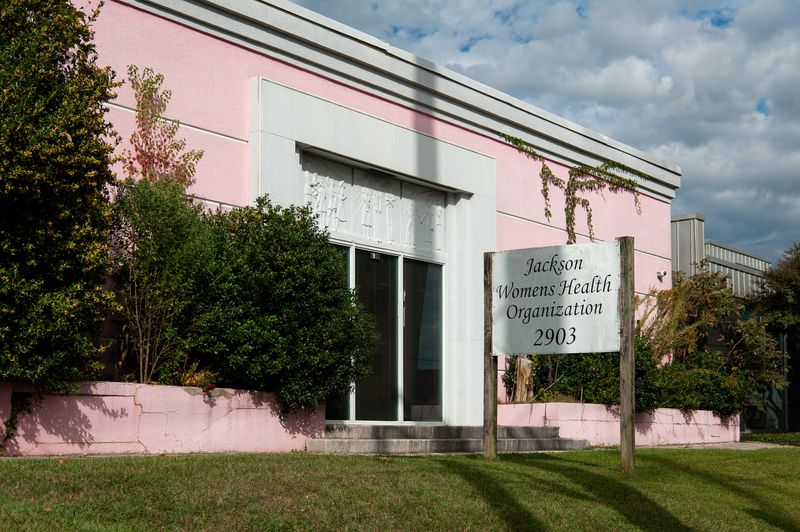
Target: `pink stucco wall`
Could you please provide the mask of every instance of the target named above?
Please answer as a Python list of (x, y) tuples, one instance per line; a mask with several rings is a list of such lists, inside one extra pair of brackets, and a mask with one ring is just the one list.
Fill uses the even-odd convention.
[[(29, 456), (89, 454), (140, 454), (238, 452), (283, 452), (304, 450), (307, 439), (321, 436), (324, 432), (324, 409), (320, 407), (312, 413), (293, 414), (281, 421), (275, 395), (229, 389), (216, 389), (205, 395), (199, 388), (145, 385), (130, 383), (92, 382), (83, 384), (75, 393), (67, 395), (47, 395), (32, 413), (19, 416), (17, 435), (5, 444), (5, 454)], [(0, 382), (0, 422), (8, 418), (13, 385)]]
[[(576, 403), (536, 403), (532, 404), (498, 404), (498, 424), (502, 426), (559, 426), (559, 435), (566, 438), (587, 439), (591, 445), (603, 446), (619, 445), (620, 439), (619, 415), (616, 409), (604, 405)], [(709, 411), (682, 412), (674, 409), (658, 409), (652, 414), (637, 414), (635, 418), (635, 440), (637, 446), (651, 446), (734, 442), (739, 441), (739, 417), (735, 416), (728, 420), (722, 420)]]
[[(293, 414), (282, 421), (279, 416), (274, 395), (220, 388), (205, 395), (197, 388), (102, 382), (84, 383), (77, 392), (67, 395), (48, 395), (34, 411), (19, 418), (17, 435), (5, 444), (5, 454), (28, 456), (103, 454), (142, 454), (232, 452), (284, 452), (304, 450), (307, 439), (322, 437), (324, 433), (324, 410), (322, 406), (312, 413)], [(498, 404), (498, 424), (502, 426), (557, 426), (561, 437), (588, 440), (591, 445), (619, 445), (619, 416), (615, 409), (601, 405), (572, 403)], [(636, 446), (714, 443), (740, 441), (738, 416), (724, 422), (708, 411), (683, 412), (672, 409), (659, 409), (652, 414), (637, 414), (636, 419)], [(13, 385), (4, 382), (0, 386), (0, 428), (9, 415)]]
[[(187, 138), (189, 147), (202, 149), (206, 152), (199, 165), (193, 192), (200, 196), (240, 206), (248, 201), (248, 80), (260, 76), (401, 126), (412, 129), (487, 155), (496, 159), (497, 185), (497, 250), (565, 243), (563, 197), (554, 191), (552, 195), (554, 217), (549, 222), (545, 217), (538, 176), (539, 166), (496, 137), (487, 136), (282, 62), (278, 60), (115, 1), (110, 1), (104, 6), (94, 28), (100, 63), (110, 65), (122, 79), (128, 65), (149, 66), (165, 75), (165, 85), (173, 92), (167, 115), (182, 121), (181, 135)], [(642, 294), (652, 287), (668, 288), (669, 278), (659, 283), (654, 272), (670, 269), (670, 206), (668, 202), (646, 195), (641, 196), (641, 214), (637, 211), (629, 194), (605, 194), (592, 197), (596, 235), (602, 240), (630, 234), (636, 239), (636, 290)], [(110, 118), (124, 139), (132, 132), (135, 101), (129, 87), (125, 85), (118, 89), (119, 96), (111, 106)], [(550, 163), (554, 172), (563, 177), (569, 170), (563, 165)], [(578, 213), (578, 232), (587, 235), (584, 215)]]

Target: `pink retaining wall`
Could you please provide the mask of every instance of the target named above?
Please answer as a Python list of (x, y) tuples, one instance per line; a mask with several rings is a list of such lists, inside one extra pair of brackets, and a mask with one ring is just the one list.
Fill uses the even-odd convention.
[[(156, 386), (129, 383), (91, 382), (82, 385), (77, 392), (67, 395), (48, 395), (32, 413), (19, 416), (17, 436), (5, 444), (4, 454), (27, 456), (92, 454), (138, 454), (236, 452), (284, 452), (305, 450), (306, 440), (324, 436), (324, 406), (311, 413), (294, 414), (283, 421), (279, 419), (276, 398), (271, 394), (218, 388), (207, 395), (192, 387)], [(588, 440), (591, 445), (619, 445), (619, 418), (616, 410), (603, 405), (571, 403), (498, 404), (498, 424), (502, 426), (557, 426), (561, 437)], [(714, 443), (739, 441), (739, 416), (724, 422), (708, 411), (683, 412), (672, 409), (659, 409), (652, 414), (637, 414), (636, 419), (636, 446)], [(13, 385), (4, 382), (0, 386), (0, 430), (10, 414)]]
[[(590, 444), (599, 446), (620, 445), (619, 411), (605, 405), (572, 403), (537, 403), (533, 404), (498, 404), (498, 426), (557, 426), (561, 437), (588, 440)], [(635, 418), (636, 431), (635, 438), (637, 446), (650, 446), (734, 442), (739, 440), (739, 417), (735, 416), (725, 422), (709, 411), (695, 411), (686, 413), (673, 409), (658, 409), (652, 414), (637, 414)]]
[[(5, 454), (29, 456), (84, 454), (143, 454), (233, 452), (283, 452), (304, 450), (306, 441), (324, 434), (324, 410), (321, 406), (315, 412), (292, 415), (280, 421), (276, 397), (272, 394), (218, 388), (205, 395), (199, 388), (145, 385), (132, 383), (90, 382), (82, 385), (75, 393), (67, 395), (48, 395), (32, 413), (19, 416), (17, 435), (5, 444)], [(0, 382), (0, 421), (6, 420), (10, 414), (13, 385)]]

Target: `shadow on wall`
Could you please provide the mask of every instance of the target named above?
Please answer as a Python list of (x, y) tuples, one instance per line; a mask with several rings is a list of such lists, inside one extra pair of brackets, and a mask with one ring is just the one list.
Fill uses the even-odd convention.
[[(658, 441), (665, 426), (672, 426), (671, 433), (676, 435), (676, 442), (665, 441), (662, 443), (684, 443), (682, 439), (675, 433), (679, 432), (693, 433), (694, 437), (689, 439), (686, 443), (696, 443), (709, 440), (709, 427), (718, 426), (722, 431), (730, 432), (739, 426), (738, 416), (734, 416), (723, 418), (718, 417), (708, 411), (681, 411), (673, 409), (658, 409), (651, 413), (635, 413), (635, 429), (637, 434), (643, 436), (649, 436)], [(609, 412), (619, 419), (619, 407), (609, 407)], [(676, 422), (675, 419), (679, 414), (683, 422)]]
[[(506, 426), (557, 426), (561, 437), (587, 439), (591, 445), (617, 445), (619, 441), (619, 407), (586, 403), (507, 403), (498, 405), (498, 424)], [(639, 413), (634, 417), (637, 436), (637, 445), (676, 445), (739, 441), (738, 415), (722, 420), (709, 411), (684, 412), (674, 409), (657, 409), (652, 413)]]
[[(81, 383), (74, 393), (62, 395), (45, 395), (30, 412), (23, 412), (18, 416), (15, 436), (4, 443), (4, 453), (11, 455), (107, 454), (147, 454), (199, 452), (284, 452), (304, 449), (306, 440), (324, 435), (324, 416), (322, 406), (311, 412), (304, 411), (283, 413), (275, 394), (220, 388), (205, 393), (201, 388), (106, 382)], [(0, 420), (7, 421), (16, 406), (32, 396), (31, 390), (3, 382), (0, 386)]]
[[(234, 390), (232, 394), (252, 403), (253, 407), (260, 409), (267, 409), (273, 418), (277, 419), (285, 432), (291, 436), (312, 438), (321, 436), (320, 429), (321, 425), (316, 412), (302, 410), (290, 413), (283, 411), (279, 402), (274, 395), (266, 392), (258, 392), (242, 390)], [(207, 396), (207, 402), (213, 407), (216, 403), (212, 391)], [(324, 430), (324, 420), (322, 424)]]
[(80, 448), (86, 448), (96, 441), (96, 435), (93, 430), (93, 424), (87, 412), (95, 412), (104, 418), (116, 421), (128, 417), (131, 413), (125, 408), (109, 408), (103, 397), (77, 394), (49, 395), (39, 398), (27, 387), (17, 388), (13, 385), (3, 383), (3, 387), (9, 387), (7, 407), (0, 406), (0, 420), (7, 422), (16, 408), (23, 407), (22, 411), (18, 413), (16, 423), (16, 435), (4, 443), (2, 452), (9, 455), (19, 455), (24, 448), (35, 446), (41, 443), (67, 442)]

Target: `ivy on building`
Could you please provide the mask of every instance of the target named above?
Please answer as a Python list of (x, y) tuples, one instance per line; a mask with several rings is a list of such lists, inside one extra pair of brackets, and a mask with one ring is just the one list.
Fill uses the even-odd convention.
[(587, 193), (601, 193), (606, 190), (612, 193), (628, 192), (632, 193), (637, 212), (641, 211), (636, 178), (643, 180), (650, 178), (643, 173), (623, 164), (607, 160), (596, 166), (582, 164), (571, 167), (566, 180), (555, 175), (544, 156), (539, 153), (520, 138), (501, 133), (502, 138), (527, 157), (540, 165), (539, 176), (541, 183), (541, 193), (545, 203), (544, 213), (548, 221), (552, 218), (551, 187), (560, 190), (564, 196), (565, 228), (567, 232), (567, 244), (573, 244), (577, 242), (576, 225), (576, 212), (579, 208), (585, 212), (590, 239), (594, 241), (593, 209)]

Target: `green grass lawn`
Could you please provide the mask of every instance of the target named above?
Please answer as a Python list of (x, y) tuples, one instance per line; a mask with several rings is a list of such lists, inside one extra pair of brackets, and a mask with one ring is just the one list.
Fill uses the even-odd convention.
[(492, 462), (477, 456), (384, 457), (349, 457), (296, 454), (40, 459), (0, 459), (0, 530), (60, 529), (103, 530), (179, 529), (258, 530), (281, 529), (548, 530), (552, 529), (585, 530), (800, 530), (800, 448), (776, 448), (754, 451), (711, 449), (638, 449), (636, 474), (628, 477), (618, 472), (619, 456), (616, 451), (600, 450), (547, 454), (506, 455)]

